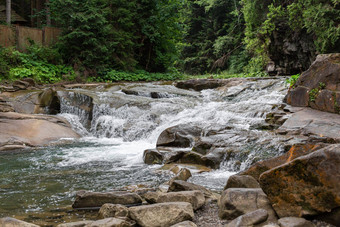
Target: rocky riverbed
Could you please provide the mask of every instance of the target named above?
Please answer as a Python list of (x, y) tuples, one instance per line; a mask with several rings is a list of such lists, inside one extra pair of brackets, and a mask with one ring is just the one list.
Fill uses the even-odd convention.
[[(288, 90), (282, 78), (240, 78), (224, 80), (199, 80), (183, 81), (176, 84), (163, 83), (67, 85), (44, 88), (39, 87), (29, 80), (18, 81), (11, 86), (2, 86), (0, 97), (0, 157), (3, 161), (0, 165), (5, 184), (0, 182), (1, 200), (6, 202), (1, 207), (0, 226), (57, 226), (61, 227), (82, 226), (248, 226), (286, 227), (301, 226), (340, 226), (340, 117), (337, 113), (340, 78), (340, 54), (319, 56), (309, 70), (302, 74), (296, 85)], [(34, 175), (43, 191), (34, 191), (31, 201), (11, 195), (30, 197), (32, 186), (25, 188), (18, 184), (13, 188), (14, 178), (22, 179), (28, 186)], [(26, 174), (12, 162), (17, 162), (29, 166), (31, 173)], [(20, 201), (25, 201), (24, 208), (20, 208)], [(48, 178), (52, 188), (44, 183)], [(56, 197), (49, 193), (55, 189)], [(21, 161), (30, 159), (30, 164)], [(18, 219), (4, 217), (12, 216)]]

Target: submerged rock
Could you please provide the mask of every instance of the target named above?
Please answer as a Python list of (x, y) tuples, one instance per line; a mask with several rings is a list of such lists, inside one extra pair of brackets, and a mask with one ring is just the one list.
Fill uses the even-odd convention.
[(322, 149), (301, 157), (295, 159), (285, 164), (272, 169), (262, 174), (260, 178), (260, 183), (261, 187), (267, 195), (272, 205), (279, 217), (285, 217), (294, 216), (301, 217), (315, 215), (330, 211), (340, 206), (340, 164), (340, 145), (331, 145)]
[(191, 204), (186, 202), (171, 202), (167, 203), (161, 203), (150, 205), (138, 206), (129, 208), (129, 214), (130, 218), (136, 221), (139, 226), (147, 227), (170, 226), (187, 220), (191, 220), (194, 218), (194, 214), (193, 209)]
[(0, 226), (3, 227), (39, 227), (39, 226), (34, 224), (28, 223), (14, 218), (8, 217), (4, 217), (6, 218), (0, 218)]
[(91, 208), (96, 208), (100, 207), (106, 203), (116, 204), (129, 205), (137, 205), (142, 203), (142, 199), (141, 198), (138, 194), (134, 193), (116, 192), (108, 192), (104, 193), (98, 192), (91, 192), (81, 191), (76, 194), (76, 198), (72, 206), (74, 208), (87, 208), (93, 207)]
[(78, 138), (80, 137), (77, 133), (72, 130), (71, 126), (65, 119), (56, 116), (36, 115), (22, 114), (10, 112), (6, 113), (0, 113), (0, 151), (3, 150), (19, 149), (22, 148), (44, 146), (48, 145), (52, 142), (60, 140), (62, 138)]

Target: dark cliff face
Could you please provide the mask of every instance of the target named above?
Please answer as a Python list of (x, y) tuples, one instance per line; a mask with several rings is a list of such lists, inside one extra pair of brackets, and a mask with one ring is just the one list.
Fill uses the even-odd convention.
[(268, 55), (271, 60), (267, 67), (267, 72), (271, 75), (292, 75), (300, 73), (308, 69), (316, 57), (316, 49), (314, 44), (312, 35), (307, 33), (304, 29), (292, 31), (287, 25), (282, 25), (277, 27), (278, 29), (272, 33), (268, 50)]

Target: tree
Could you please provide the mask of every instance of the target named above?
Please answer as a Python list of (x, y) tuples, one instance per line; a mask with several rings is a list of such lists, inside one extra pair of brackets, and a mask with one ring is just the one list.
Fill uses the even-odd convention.
[(7, 25), (11, 25), (11, 0), (6, 0), (6, 21)]

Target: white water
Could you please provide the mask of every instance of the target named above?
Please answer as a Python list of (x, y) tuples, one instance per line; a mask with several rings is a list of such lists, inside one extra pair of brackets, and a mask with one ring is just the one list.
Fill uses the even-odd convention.
[[(247, 147), (250, 143), (253, 149), (246, 158), (222, 163), (221, 168), (215, 171), (194, 176), (193, 181), (215, 189), (221, 188), (228, 177), (236, 171), (244, 169), (251, 164), (254, 159), (259, 159), (258, 155), (269, 151), (265, 149), (282, 149), (277, 141), (269, 133), (250, 130), (251, 126), (262, 123), (267, 112), (271, 110), (274, 105), (280, 104), (285, 92), (285, 85), (283, 81), (271, 80), (250, 81), (226, 90), (203, 90), (202, 92), (186, 91), (167, 85), (143, 84), (129, 84), (120, 88), (143, 92), (143, 96), (126, 95), (119, 89), (92, 91), (80, 89), (74, 92), (87, 94), (94, 98), (93, 117), (90, 128), (86, 129), (83, 125), (89, 115), (67, 102), (61, 102), (62, 114), (83, 137), (81, 141), (90, 142), (90, 146), (70, 149), (63, 156), (63, 161), (58, 165), (69, 166), (104, 161), (113, 162), (113, 168), (126, 169), (143, 165), (142, 155), (145, 149), (154, 148), (158, 137), (162, 131), (169, 127), (181, 124), (188, 124), (200, 127), (206, 132), (213, 130), (222, 130), (228, 127), (234, 132), (232, 137), (227, 139), (231, 145)], [(166, 93), (165, 98), (159, 99), (153, 99), (147, 95), (146, 91), (150, 92), (155, 91)], [(251, 131), (254, 138), (245, 138), (242, 134), (246, 131)], [(252, 143), (263, 143), (267, 146), (257, 147)], [(82, 98), (76, 97), (86, 103), (87, 98)], [(239, 136), (235, 136), (235, 132), (240, 132)]]

